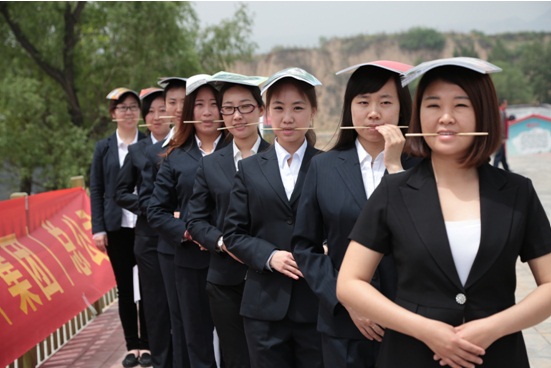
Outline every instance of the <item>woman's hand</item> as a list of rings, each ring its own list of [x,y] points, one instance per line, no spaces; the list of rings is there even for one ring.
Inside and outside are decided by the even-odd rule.
[[[401,163],[401,157],[404,145],[406,140],[400,129],[396,125],[388,124],[384,124],[376,127],[377,131],[382,135],[385,141],[384,154],[384,163],[389,173],[394,173],[403,170]]]
[[[481,356],[485,354],[485,350],[481,347],[465,339],[458,334],[453,326],[447,324],[439,321],[431,320],[427,320],[425,327],[420,333],[418,337],[424,343],[435,353],[434,360],[440,360],[440,365],[444,366],[448,365],[453,368],[475,368],[475,365],[479,365],[483,363]]]
[[[227,249],[227,248],[224,242],[222,245],[222,251],[226,253],[239,263],[244,264],[244,262],[239,258]]]
[[[275,251],[271,259],[269,264],[271,268],[276,270],[284,275],[293,279],[297,280],[303,276],[293,256],[289,251]]]
[[[96,246],[100,251],[105,253],[106,252],[106,248],[108,245],[107,233],[100,233],[93,236],[93,239]]]
[[[492,325],[487,319],[478,319],[461,325],[454,328],[456,334],[461,338],[484,349],[486,349],[501,336],[495,331],[499,330]],[[434,357],[435,360],[441,360],[441,357],[435,354]]]
[[[384,335],[384,328],[369,319],[362,316],[355,311],[347,308],[347,310],[353,322],[359,330],[367,339],[371,341],[375,340],[376,341],[381,342]]]
[[[466,340],[485,349],[487,348],[500,337],[497,332],[498,329],[492,326],[490,322],[486,319],[478,319],[464,324],[456,327],[455,328],[457,335]]]

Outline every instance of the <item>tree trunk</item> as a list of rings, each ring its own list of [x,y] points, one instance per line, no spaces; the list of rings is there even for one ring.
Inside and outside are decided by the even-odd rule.
[[[75,126],[82,127],[84,122],[82,111],[79,102],[75,86],[74,65],[74,49],[79,40],[79,36],[76,27],[86,3],[85,0],[77,3],[73,12],[70,3],[66,4],[64,15],[65,25],[65,30],[63,48],[63,69],[57,68],[48,62],[40,53],[37,48],[33,45],[16,20],[12,19],[9,9],[9,3],[0,3],[0,11],[17,40],[23,48],[42,70],[59,84],[65,92],[68,110],[72,122]]]

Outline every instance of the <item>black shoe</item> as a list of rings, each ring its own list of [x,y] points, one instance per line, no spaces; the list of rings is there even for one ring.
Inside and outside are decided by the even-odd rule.
[[[138,360],[141,367],[151,367],[152,365],[152,358],[150,354],[146,352],[141,354]]]
[[[122,362],[123,367],[128,368],[130,368],[138,366],[140,363],[136,355],[132,353],[130,353],[126,355]]]

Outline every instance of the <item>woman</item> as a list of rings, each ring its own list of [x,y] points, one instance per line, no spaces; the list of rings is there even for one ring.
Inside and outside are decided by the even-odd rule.
[[[170,318],[167,299],[157,253],[158,234],[148,225],[146,214],[139,210],[138,197],[141,191],[142,178],[141,174],[146,162],[145,152],[147,148],[159,141],[164,140],[169,133],[170,125],[160,116],[166,116],[166,112],[162,88],[148,88],[141,90],[140,95],[142,116],[150,133],[149,137],[129,146],[128,153],[118,175],[116,197],[117,204],[121,207],[138,214],[135,230],[134,251],[139,271],[141,297],[143,301],[151,354],[142,351],[139,358],[140,366],[172,367],[171,331]]]
[[[110,115],[117,125],[116,132],[109,137],[100,141],[96,145],[90,173],[90,192],[92,215],[92,227],[93,239],[99,250],[106,251],[110,259],[117,285],[119,301],[119,314],[125,337],[126,345],[128,352],[122,363],[124,367],[133,367],[139,364],[140,349],[145,352],[149,351],[146,325],[141,301],[139,309],[134,302],[133,287],[133,267],[136,263],[133,250],[134,244],[134,229],[136,221],[136,215],[118,206],[115,201],[116,179],[130,145],[145,137],[137,128],[139,118],[140,104],[139,98],[137,93],[126,88],[118,88],[108,93]],[[140,322],[138,331],[138,313]]]
[[[242,318],[239,314],[247,267],[233,258],[226,251],[222,234],[222,230],[234,178],[239,160],[251,156],[268,148],[269,144],[259,136],[258,123],[264,112],[264,105],[258,84],[267,78],[250,77],[224,72],[213,75],[212,82],[220,85],[219,100],[226,129],[232,133],[233,139],[232,143],[213,154],[205,157],[200,161],[195,180],[193,194],[188,205],[189,210],[187,224],[188,231],[193,240],[210,251],[210,262],[206,286],[213,320],[219,339],[225,368],[244,368],[250,365]]]
[[[170,316],[172,343],[173,366],[185,368],[190,366],[182,319],[176,290],[174,257],[176,249],[160,236],[156,250],[167,297]],[[139,203],[141,211],[146,214],[149,201],[153,192],[155,180],[162,157],[177,125],[175,124],[164,141],[155,143],[146,149],[145,154],[146,159],[142,173],[142,183],[139,195]],[[158,84],[164,88],[163,93],[166,111],[165,115],[160,117],[166,122],[180,122],[184,105],[187,78],[179,77],[167,77],[159,80]]]
[[[337,274],[349,242],[348,235],[367,200],[385,173],[395,173],[411,166],[414,160],[401,154],[406,139],[398,126],[407,125],[411,114],[411,99],[408,89],[401,87],[400,73],[408,70],[412,66],[392,61],[379,61],[357,65],[344,70],[358,69],[350,77],[345,91],[341,127],[336,144],[329,152],[314,157],[307,174],[299,206],[293,240],[293,253],[301,271],[321,302],[318,314],[318,329],[322,335],[323,357],[325,367],[374,367],[383,328],[375,324],[352,317],[338,301],[336,295]],[[371,283],[390,298],[394,297],[396,276],[393,262],[386,258],[377,271]],[[327,245],[327,256],[324,252],[324,240]]]
[[[241,307],[250,358],[252,367],[264,368],[277,367],[322,367],[320,334],[315,329],[317,299],[308,286],[291,253],[291,237],[296,217],[296,211],[305,175],[312,157],[319,151],[313,147],[313,132],[309,129],[317,110],[315,86],[322,84],[314,77],[300,68],[291,68],[280,71],[269,78],[263,89],[266,93],[267,116],[271,120],[276,137],[273,148],[239,162],[225,223],[223,240],[228,250],[249,267]]]
[[[168,120],[176,125],[181,119],[184,107],[184,102],[186,95],[186,90],[187,78],[177,77],[166,77],[160,79],[158,83],[164,90],[164,95],[166,110],[166,115],[162,118]]]
[[[436,367],[446,365],[453,367],[472,367],[482,364],[486,367],[529,367],[521,330],[542,321],[551,314],[551,226],[529,179],[491,167],[489,158],[500,142],[500,125],[496,93],[488,73],[500,69],[481,60],[468,58],[451,58],[421,64],[406,74],[404,83],[425,72],[418,86],[414,101],[410,132],[426,136],[409,138],[407,145],[409,151],[426,158],[419,165],[404,173],[384,177],[362,212],[351,234],[351,241],[343,262],[337,284],[337,296],[346,308],[387,327],[378,362],[379,367]],[[383,254],[391,254],[397,264],[398,288],[395,302],[388,300],[368,283]],[[515,304],[516,261],[519,256],[530,265],[538,287],[519,304]]]
[[[152,196],[149,201],[148,218],[151,226],[159,232],[160,238],[175,249],[175,282],[191,367],[216,367],[213,344],[213,326],[207,296],[205,291],[209,260],[209,253],[201,250],[192,242],[185,239],[186,228],[184,220],[187,214],[189,199],[192,193],[195,176],[201,157],[207,155],[224,146],[224,135],[217,130],[221,125],[216,89],[206,83],[208,75],[196,75],[187,80],[186,96],[182,118],[170,143],[165,157],[158,172]]]

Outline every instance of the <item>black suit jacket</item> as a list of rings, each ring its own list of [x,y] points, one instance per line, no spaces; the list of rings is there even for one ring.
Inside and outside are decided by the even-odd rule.
[[[188,209],[188,202],[191,196],[196,173],[202,155],[197,145],[194,135],[183,146],[173,150],[162,162],[156,178],[155,185],[148,207],[148,219],[151,226],[159,232],[160,238],[160,243],[166,243],[175,249],[175,265],[188,268],[199,269],[208,267],[209,261],[209,252],[203,251],[194,243],[189,241],[183,241],[183,236],[186,230],[185,220]],[[216,151],[222,148],[227,144],[222,136],[217,144]],[[175,219],[174,212],[179,212],[179,217]]]
[[[217,241],[221,236],[234,178],[236,172],[233,155],[233,145],[229,143],[226,147],[210,155],[203,157],[200,161],[195,180],[193,194],[188,203],[187,228],[193,239],[209,250],[211,255],[207,281],[221,285],[238,285],[244,281],[247,267],[236,261],[226,253],[220,253],[216,252]],[[270,146],[268,142],[262,139],[257,151],[262,152]]]
[[[432,166],[428,159],[406,172],[385,177],[368,201],[351,234],[352,239],[378,252],[391,253],[397,264],[398,276],[397,304],[415,313],[457,326],[466,321],[487,317],[515,304],[516,264],[519,255],[524,262],[551,253],[551,228],[546,214],[529,179],[498,169],[486,164],[479,168],[481,232],[480,246],[465,285],[461,284],[452,255],[442,214]],[[380,367],[435,367],[439,365],[432,360],[432,351],[418,340],[387,329],[379,357]],[[518,332],[499,339],[487,349],[483,358],[485,367],[529,367],[522,335]]]
[[[333,150],[319,155],[313,158],[306,178],[299,205],[293,240],[293,254],[304,276],[320,301],[318,324],[318,330],[329,335],[344,338],[364,339],[363,336],[354,324],[345,308],[338,301],[336,295],[336,284],[338,273],[349,242],[349,235],[362,209],[367,201],[356,146],[346,150]],[[372,284],[388,297],[393,299],[396,291],[396,271],[391,257],[385,257],[374,276]],[[402,156],[402,165],[406,170],[420,160]],[[327,239],[328,255],[324,255],[323,243]]]
[[[163,147],[165,140],[164,140],[148,146],[144,149],[144,166],[141,175],[141,182],[138,199],[139,212],[145,215],[145,220],[149,222],[147,219],[147,210],[151,196],[154,190],[156,177],[161,163],[163,159],[162,153],[163,154],[167,147]],[[174,255],[175,251],[172,246],[168,245],[167,241],[159,241],[158,244],[157,251],[164,254]],[[160,234],[149,225],[156,235],[163,236]]]
[[[240,161],[239,168],[231,194],[224,229],[224,239],[229,250],[235,254],[249,266],[241,308],[241,315],[254,319],[270,321],[279,321],[286,317],[295,322],[316,322],[318,304],[317,299],[304,279],[294,280],[276,271],[271,272],[264,267],[273,251],[278,250],[291,251],[291,239],[296,217],[298,202],[311,158],[319,151],[309,145],[306,149],[296,184],[290,200],[287,198],[280,174],[275,148],[273,146],[264,152]]]
[[[139,235],[152,236],[158,235],[149,225],[147,221],[147,214],[140,209],[139,202],[139,198],[142,188],[142,175],[147,159],[145,153],[147,148],[153,144],[150,136],[128,147],[128,153],[120,170],[118,175],[116,191],[116,201],[119,206],[137,214],[137,219],[135,233]],[[137,194],[134,193],[134,188],[137,188]]]
[[[117,179],[120,168],[116,132],[110,136],[100,141],[96,144],[90,174],[90,193],[92,217],[92,233],[95,234],[100,232],[115,231],[121,229],[122,213],[122,208],[115,202],[115,192],[117,183]],[[138,141],[146,137],[142,132],[138,132]]]

